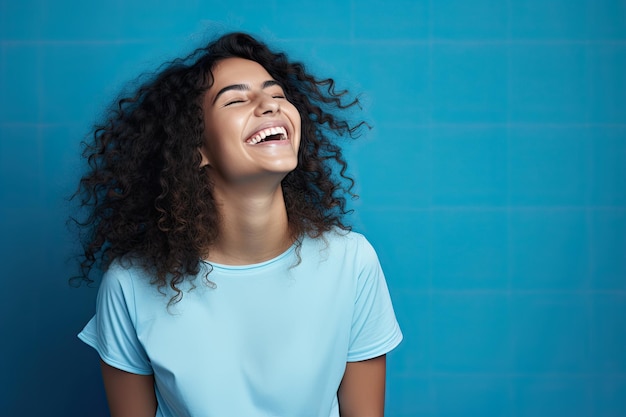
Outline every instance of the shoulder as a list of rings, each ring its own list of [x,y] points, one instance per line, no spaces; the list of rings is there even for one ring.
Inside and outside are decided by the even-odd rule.
[[[121,258],[117,258],[111,262],[104,272],[102,279],[102,285],[115,283],[124,284],[128,284],[137,279],[142,279],[146,277],[146,272],[143,266],[141,266],[139,261],[133,259],[128,257]]]
[[[366,237],[362,234],[357,232],[338,229],[332,229],[318,238],[306,238],[302,243],[302,247],[303,257],[320,258],[321,261],[332,261],[339,262],[343,264],[351,264],[356,267],[360,266],[364,268],[371,267],[378,267],[379,263],[378,257],[375,250]]]
[[[362,234],[358,232],[333,229],[325,234],[324,237],[328,242],[330,248],[336,250],[342,249],[349,252],[359,255],[365,258],[376,257],[376,252],[369,240]]]
[[[149,274],[138,260],[127,257],[114,259],[104,272],[102,278],[99,289],[100,293],[118,293],[127,296],[135,293],[137,289],[146,286],[151,286],[152,281]]]
[[[365,244],[369,246],[369,243],[363,234],[354,231],[337,228],[334,228],[324,233],[319,237],[315,238],[305,237],[304,241],[314,242],[316,244],[321,247],[342,248],[354,249]]]
[[[134,322],[142,322],[146,315],[150,316],[155,311],[165,310],[169,299],[167,288],[161,288],[154,283],[153,275],[143,267],[141,262],[127,258],[121,258],[113,261],[103,274],[98,293],[98,302],[103,305],[108,305],[110,309],[126,309]]]

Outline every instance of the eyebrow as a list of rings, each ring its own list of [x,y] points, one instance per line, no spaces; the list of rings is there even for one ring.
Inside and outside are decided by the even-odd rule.
[[[215,104],[218,98],[224,93],[228,91],[234,90],[241,91],[250,91],[250,86],[246,84],[234,84],[225,87],[220,90],[216,95],[212,103]],[[275,80],[268,80],[262,83],[262,90],[272,86],[281,84]]]

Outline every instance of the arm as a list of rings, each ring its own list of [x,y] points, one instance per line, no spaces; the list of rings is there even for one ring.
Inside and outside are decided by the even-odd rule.
[[[153,375],[139,375],[126,372],[113,367],[101,361],[101,369],[108,402],[110,411],[111,417],[154,417],[156,413],[157,403],[154,387],[154,379]]]
[[[384,355],[371,359],[358,362],[347,362],[346,369],[338,391],[338,398],[341,417],[382,417],[384,413],[386,366],[386,356]]]

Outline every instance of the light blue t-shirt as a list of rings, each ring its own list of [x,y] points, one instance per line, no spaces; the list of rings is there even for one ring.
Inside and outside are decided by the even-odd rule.
[[[375,251],[361,234],[331,232],[318,239],[304,238],[298,255],[295,246],[272,260],[248,266],[230,266],[214,264],[208,278],[215,286],[205,285],[204,268],[194,281],[195,289],[186,283],[183,299],[168,309],[167,304],[173,293],[161,293],[144,270],[127,262],[114,262],[104,275],[97,298],[96,314],[79,335],[80,339],[96,349],[105,363],[128,372],[145,375],[154,374],[158,407],[157,416],[176,417],[245,416],[338,417],[337,391],[347,362],[365,360],[385,354],[400,343],[402,335],[396,320],[384,277]]]

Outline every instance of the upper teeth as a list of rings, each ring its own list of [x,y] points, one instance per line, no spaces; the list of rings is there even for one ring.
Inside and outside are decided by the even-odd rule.
[[[281,140],[284,140],[287,136],[287,130],[283,127],[272,127],[270,128],[264,129],[256,133],[254,136],[247,140],[247,143],[251,144],[255,144],[260,142],[267,137],[273,135],[278,135],[278,134],[282,135]]]

